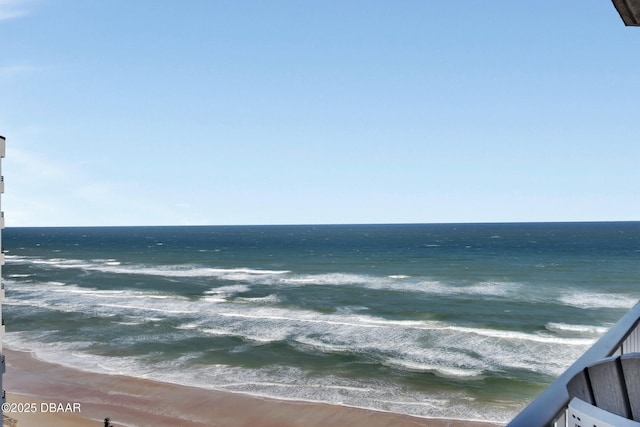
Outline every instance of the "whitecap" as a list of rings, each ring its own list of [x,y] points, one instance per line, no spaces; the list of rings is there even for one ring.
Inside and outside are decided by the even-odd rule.
[[[483,371],[479,369],[459,367],[460,366],[450,366],[416,362],[414,361],[396,358],[389,358],[384,361],[384,364],[394,367],[398,367],[404,370],[418,372],[429,372],[441,377],[450,378],[476,379],[478,380],[483,378]]]
[[[239,297],[234,300],[235,302],[256,303],[276,303],[280,302],[280,300],[277,295],[273,294],[272,294],[262,297]]]
[[[605,308],[622,309],[629,309],[637,303],[637,299],[627,295],[590,292],[575,290],[571,290],[561,294],[559,301],[565,305],[585,309]]]
[[[572,333],[587,334],[599,336],[605,333],[609,329],[611,325],[607,326],[598,326],[592,325],[556,323],[557,322],[548,322],[544,328],[552,332],[568,333]]]

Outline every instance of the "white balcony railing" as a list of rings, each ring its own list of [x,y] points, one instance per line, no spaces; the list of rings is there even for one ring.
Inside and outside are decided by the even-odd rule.
[[[588,366],[610,356],[619,355],[636,352],[640,352],[640,302],[628,312],[569,368],[509,423],[506,427],[566,427],[569,398],[567,383],[578,373],[582,371]]]

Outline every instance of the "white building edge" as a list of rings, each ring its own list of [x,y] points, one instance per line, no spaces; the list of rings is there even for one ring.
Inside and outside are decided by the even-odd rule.
[[[2,249],[0,252],[0,317],[1,321],[0,330],[0,390],[2,390],[1,401],[3,405],[6,401],[6,394],[3,385],[2,377],[5,371],[5,358],[2,345],[5,333],[5,324],[2,312],[2,303],[5,297],[5,286],[2,280],[2,267],[5,262],[4,250],[2,246],[2,230],[5,226],[4,213],[1,208],[1,196],[4,191],[4,178],[1,173],[1,159],[5,157],[5,153],[6,141],[4,137],[0,135],[0,246]],[[0,415],[0,427],[3,427],[3,416]]]

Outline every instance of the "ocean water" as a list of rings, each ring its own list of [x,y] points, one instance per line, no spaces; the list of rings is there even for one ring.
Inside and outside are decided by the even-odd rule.
[[[90,371],[122,374],[201,387],[285,399],[319,401],[431,417],[508,421],[640,299],[640,222],[603,223],[458,224],[301,226],[42,228],[7,228],[3,233],[6,331],[5,346],[34,352],[39,358]]]

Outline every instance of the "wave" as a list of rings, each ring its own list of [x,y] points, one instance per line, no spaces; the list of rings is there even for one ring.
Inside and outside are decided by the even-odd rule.
[[[191,322],[185,323],[174,327],[177,329],[189,330],[193,330],[198,328],[201,326],[201,322],[197,321],[195,322]]]
[[[476,335],[498,339],[547,343],[567,342],[566,339],[551,335],[457,325],[431,320],[389,319],[377,316],[361,314],[352,310],[339,310],[332,314],[321,313],[293,306],[287,308],[256,304],[239,304],[234,302],[271,303],[279,299],[273,294],[263,297],[250,298],[240,297],[230,302],[227,297],[248,291],[249,287],[245,285],[233,285],[213,288],[204,293],[213,299],[192,300],[176,295],[161,294],[151,291],[125,290],[103,290],[56,282],[48,282],[44,284],[24,284],[20,286],[21,298],[7,298],[6,304],[20,304],[51,307],[76,307],[77,312],[83,312],[89,307],[96,306],[124,311],[155,311],[170,314],[198,314],[204,317],[233,318],[260,321],[273,321],[332,326],[340,326],[371,329],[392,328],[399,328],[403,330],[444,331]],[[573,327],[555,323],[549,323],[547,329],[556,329],[564,328],[568,330],[581,331]],[[210,301],[225,302],[213,312],[208,309]],[[585,345],[589,343],[588,339],[578,338],[569,342],[578,345]]]
[[[517,283],[492,281],[480,282],[465,286],[457,286],[421,277],[415,277],[399,274],[383,276],[339,272],[310,274],[296,273],[289,270],[281,270],[259,269],[242,267],[224,268],[204,267],[196,265],[175,265],[153,266],[142,264],[126,264],[112,259],[88,261],[56,258],[46,259],[18,256],[10,256],[8,262],[18,264],[47,265],[45,266],[58,269],[75,269],[113,274],[158,276],[172,278],[195,278],[199,277],[238,282],[248,285],[263,285],[284,287],[317,286],[354,286],[377,290],[387,290],[447,296],[466,295],[480,295],[490,297],[516,297],[522,285]]]
[[[358,274],[340,273],[326,273],[322,274],[296,274],[289,277],[279,278],[278,282],[279,284],[300,285],[331,285],[335,286],[357,284],[368,284],[373,285],[381,282],[378,277]]]
[[[604,326],[590,325],[577,325],[560,323],[550,322],[544,327],[548,330],[552,332],[566,333],[575,334],[575,333],[591,335],[595,336],[599,336],[603,334],[608,330],[611,325]]]
[[[443,375],[452,375],[457,370],[466,376],[471,372],[491,372],[520,367],[546,374],[558,374],[582,351],[592,344],[592,337],[567,337],[545,332],[532,333],[459,325],[432,320],[388,319],[383,317],[346,310],[342,312],[322,313],[297,307],[275,307],[270,298],[258,298],[238,303],[220,297],[244,290],[246,285],[225,286],[220,293],[196,300],[132,290],[102,290],[81,288],[75,285],[57,286],[30,284],[21,287],[21,298],[12,297],[7,299],[8,305],[23,305],[35,308],[65,312],[88,313],[92,316],[113,317],[119,334],[128,335],[126,323],[137,324],[149,322],[160,322],[175,329],[197,334],[237,336],[248,342],[281,342],[306,347],[305,352],[337,353],[346,352],[372,356],[381,364],[392,364],[399,369],[435,369]],[[464,367],[454,364],[470,351],[474,355],[466,358]],[[576,352],[564,351],[558,356],[560,347],[577,349]],[[538,354],[549,354],[549,358],[540,358]],[[451,352],[457,354],[455,361],[450,358]]]
[[[10,332],[6,345],[11,349],[30,352],[39,359],[90,372],[124,375],[208,389],[221,390],[263,397],[299,401],[326,403],[400,413],[404,413],[421,417],[454,418],[465,420],[509,420],[518,409],[517,405],[502,404],[498,407],[488,408],[464,391],[434,391],[421,392],[375,378],[356,380],[330,374],[323,376],[311,376],[300,368],[286,367],[251,369],[218,363],[201,366],[198,361],[203,352],[192,352],[167,360],[149,359],[138,356],[126,356],[114,357],[92,354],[86,351],[91,342],[41,344],[25,335]]]
[[[167,314],[195,314],[198,312],[195,310],[186,310],[170,309],[166,307],[161,307],[157,308],[148,306],[125,304],[102,303],[100,307],[106,307],[119,309],[123,309],[123,311],[144,311],[159,312]]]
[[[458,285],[424,277],[399,274],[380,276],[364,274],[336,272],[307,274],[294,272],[290,270],[259,269],[243,267],[222,268],[206,267],[191,264],[179,265],[151,266],[143,264],[127,264],[111,259],[85,261],[56,258],[45,259],[12,255],[8,258],[10,263],[26,263],[60,269],[80,269],[84,271],[96,271],[110,274],[143,275],[172,278],[213,278],[237,283],[238,288],[229,287],[227,293],[224,286],[215,287],[206,292],[203,299],[213,303],[223,303],[238,294],[260,286],[273,288],[277,291],[268,293],[273,296],[266,299],[238,299],[238,301],[276,304],[280,302],[277,290],[314,286],[356,287],[374,290],[413,293],[438,297],[477,296],[487,299],[515,300],[530,303],[543,301],[581,308],[630,308],[636,300],[625,295],[592,293],[582,290],[573,290],[544,293],[531,289],[527,284],[510,281],[480,281],[472,284]]]
[[[592,339],[577,338],[571,339],[561,337],[545,335],[537,333],[526,333],[522,332],[493,329],[474,328],[454,326],[447,326],[446,329],[469,333],[498,339],[518,341],[533,341],[548,344],[559,344],[568,345],[587,346],[593,343]]]
[[[214,288],[204,292],[205,295],[210,295],[215,296],[221,298],[226,298],[234,295],[240,293],[246,292],[251,289],[246,285],[231,285],[229,286],[222,286]]]
[[[84,271],[95,271],[109,274],[142,275],[172,278],[210,278],[241,283],[247,286],[274,286],[278,288],[316,286],[351,286],[377,290],[418,293],[426,295],[454,297],[464,295],[525,301],[525,302],[544,301],[585,309],[607,308],[616,309],[630,309],[635,303],[637,299],[629,295],[600,293],[576,289],[562,290],[545,294],[533,290],[528,286],[522,283],[507,281],[483,281],[466,285],[457,285],[423,277],[400,274],[381,276],[340,272],[307,274],[284,270],[260,269],[244,267],[206,267],[190,264],[152,266],[145,264],[126,264],[114,259],[101,259],[85,260],[7,255],[7,264],[22,264],[41,265],[58,269],[78,269]],[[210,302],[222,302],[234,294],[225,295],[214,288],[207,295]],[[13,276],[8,277],[15,279],[33,277],[33,275]],[[277,302],[275,297],[271,302]]]
[[[630,309],[637,303],[637,299],[629,295],[591,292],[580,290],[569,290],[562,293],[558,299],[562,304],[583,309],[598,309],[602,308],[617,309]]]
[[[271,294],[263,297],[239,297],[235,298],[234,302],[257,303],[277,303],[281,302],[280,298],[276,295],[275,294]]]
[[[375,290],[387,290],[418,293],[442,296],[471,295],[478,295],[492,297],[516,297],[523,286],[519,283],[509,282],[486,281],[467,285],[454,285],[421,277],[413,277],[405,275],[391,275],[383,277],[359,274],[337,273],[325,273],[323,274],[290,274],[283,277],[278,277],[274,283],[296,286],[309,286],[313,285],[324,286],[336,286],[353,285]]]
[[[345,354],[349,353],[353,351],[349,346],[343,345],[332,344],[309,337],[303,336],[305,337],[296,337],[294,341],[295,344],[299,344],[298,347],[305,349],[311,349],[314,351],[319,351],[323,353],[332,354]]]
[[[278,275],[289,273],[289,270],[277,270],[257,269],[241,267],[237,268],[225,268],[203,267],[189,264],[181,265],[152,266],[145,264],[124,264],[119,261],[111,259],[105,260],[80,260],[56,258],[46,259],[13,255],[15,256],[7,256],[7,262],[14,264],[23,264],[44,265],[60,269],[77,269],[87,271],[96,271],[105,273],[135,275],[142,275],[172,277],[215,277],[230,280],[248,280],[256,277]]]
[[[60,274],[48,277],[58,280],[37,282],[32,279],[10,278],[14,282],[6,302],[22,314],[29,312],[47,320],[50,313],[62,323],[72,312],[74,319],[89,319],[83,325],[83,340],[92,335],[97,342],[113,335],[126,353],[148,352],[123,359],[133,364],[125,373],[199,384],[207,377],[210,381],[205,385],[276,397],[307,398],[311,397],[362,404],[373,401],[380,409],[399,399],[393,395],[363,398],[311,392],[311,385],[319,375],[312,371],[327,362],[356,363],[359,369],[388,373],[388,377],[440,377],[439,381],[478,381],[488,378],[511,376],[520,381],[524,375],[544,378],[557,376],[586,350],[606,327],[549,322],[538,331],[512,330],[453,319],[444,321],[426,313],[401,315],[407,318],[388,318],[376,304],[385,303],[376,292],[367,292],[376,301],[360,300],[360,291],[351,299],[330,299],[335,286],[416,293],[437,303],[439,296],[463,296],[465,303],[525,301],[529,304],[536,291],[516,282],[487,280],[465,285],[453,285],[413,275],[380,276],[344,273],[300,274],[288,270],[230,269],[205,269],[191,265],[175,265],[152,269],[154,274],[174,272],[176,278],[206,273],[216,279],[233,281],[198,280],[200,296],[187,297],[151,289],[100,289],[62,281]],[[203,362],[172,362],[176,355],[163,354],[166,348],[178,348],[191,355],[220,347],[225,361],[233,360],[235,352],[250,365],[265,358],[283,356],[284,362],[276,367],[247,369],[229,366],[217,367],[205,357]],[[69,350],[85,354],[90,351],[73,341],[71,335],[51,329],[37,336],[36,332],[9,333],[12,344],[17,336],[42,353],[52,357],[44,344],[56,341]],[[321,357],[323,362],[287,376],[291,368],[286,366],[289,355],[312,358]],[[551,302],[570,296],[572,300],[595,301],[594,293],[573,289],[544,296]],[[107,265],[114,260],[95,261],[100,269],[145,272],[142,265]],[[307,308],[296,304],[292,295],[314,298],[327,296],[330,303],[317,307],[313,303]],[[81,367],[101,371],[109,359],[86,357]],[[428,405],[415,404],[416,409],[398,409],[432,415],[439,412]],[[346,375],[331,383],[361,388],[362,382],[345,384]],[[207,366],[212,372],[205,375],[197,369]],[[330,307],[331,302],[344,301],[344,306]],[[168,368],[160,373],[158,365],[165,362]],[[373,388],[383,389],[388,385],[372,384]],[[113,372],[124,368],[117,362]],[[202,377],[190,376],[197,370]],[[189,372],[183,379],[179,372]]]
[[[405,370],[415,372],[426,372],[433,373],[438,376],[446,378],[452,378],[465,379],[469,380],[474,379],[478,380],[484,378],[482,370],[469,368],[464,368],[451,366],[422,363],[396,358],[390,358],[385,360],[384,364]]]

